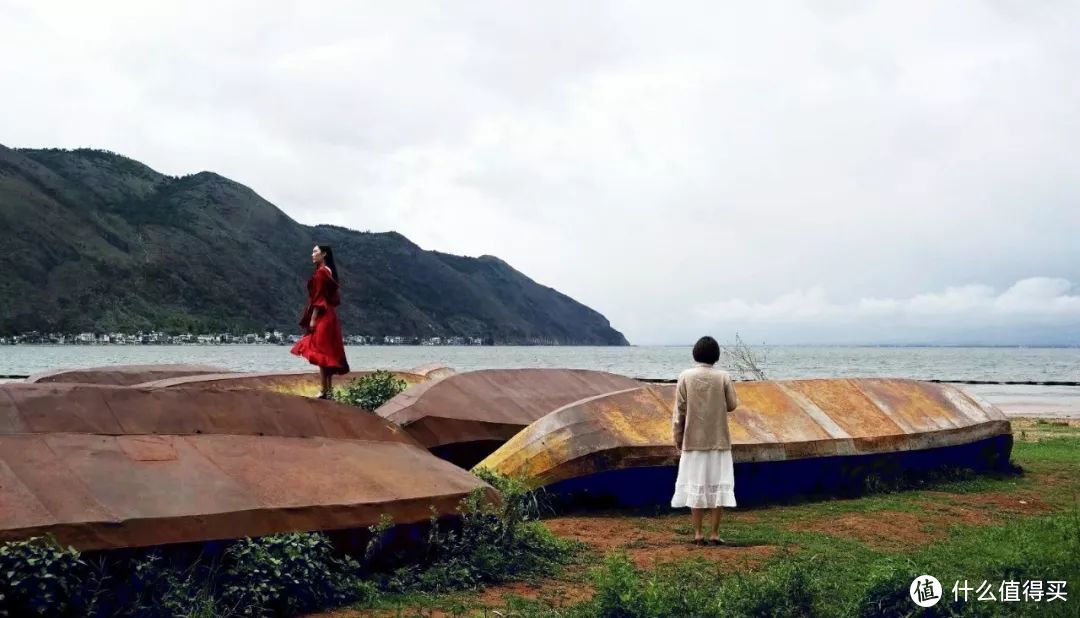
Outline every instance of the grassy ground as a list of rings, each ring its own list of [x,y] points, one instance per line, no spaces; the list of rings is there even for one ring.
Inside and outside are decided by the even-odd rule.
[[[704,548],[691,545],[688,515],[609,512],[551,518],[546,523],[555,534],[583,542],[587,548],[577,561],[555,578],[510,584],[479,591],[436,597],[394,597],[381,599],[378,606],[330,612],[335,616],[562,616],[760,613],[764,615],[906,615],[916,609],[906,591],[914,575],[931,574],[945,587],[945,599],[927,615],[1080,615],[1080,516],[1080,422],[1013,420],[1014,439],[1013,462],[1024,469],[1020,475],[960,476],[921,489],[879,493],[859,498],[727,511],[721,533],[728,545]],[[1065,603],[978,601],[973,591],[967,605],[953,603],[952,583],[966,579],[974,589],[986,580],[996,589],[1003,579],[1067,580]]]

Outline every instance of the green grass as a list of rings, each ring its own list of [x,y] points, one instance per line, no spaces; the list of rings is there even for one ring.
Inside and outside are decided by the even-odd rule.
[[[1080,466],[1080,429],[1074,427],[1070,428],[1062,428],[1062,435],[1036,442],[1018,442],[1014,444],[1013,457],[1023,462],[1025,466],[1030,465],[1038,469],[1046,464],[1068,463],[1074,466]]]
[[[640,570],[619,551],[603,555],[595,550],[581,558],[590,568],[593,598],[570,607],[508,595],[498,607],[480,607],[475,596],[457,596],[449,607],[439,598],[411,599],[431,603],[423,607],[456,608],[458,616],[665,616],[669,615],[740,616],[1019,615],[1071,616],[1080,614],[1080,428],[1053,426],[1056,435],[1034,442],[1016,441],[1012,461],[1023,469],[1021,474],[970,474],[957,471],[917,489],[885,491],[851,499],[835,499],[754,509],[745,517],[727,517],[723,526],[723,537],[734,547],[771,546],[777,551],[758,566],[725,570],[707,559],[691,559]],[[884,521],[896,512],[919,518],[929,506],[981,509],[989,524],[925,517],[917,523],[924,535],[933,534],[929,543],[882,549],[820,524],[844,516],[880,517]],[[972,592],[967,603],[953,603],[952,584],[966,579],[975,588],[985,580],[996,588],[1004,580],[1066,580],[1069,599],[1066,603],[976,601]],[[945,597],[936,607],[919,613],[907,594],[912,579],[927,573],[941,580]],[[685,515],[627,516],[635,528],[655,533],[670,530],[673,540],[690,535],[690,526]],[[978,499],[989,494],[1001,498],[1015,493],[1019,498],[1033,496],[1048,505],[1049,511],[1002,514]],[[622,552],[636,550],[643,544],[630,539]],[[805,528],[814,522],[818,531]]]
[[[945,539],[912,553],[873,551],[856,542],[819,534],[789,534],[776,541],[792,542],[792,547],[775,555],[758,571],[725,575],[706,560],[688,560],[644,571],[635,568],[624,556],[612,555],[594,573],[597,596],[566,614],[573,616],[665,616],[669,615],[854,616],[901,615],[916,609],[908,597],[908,586],[916,576],[929,574],[938,578],[946,589],[946,597],[939,605],[940,615],[991,615],[998,611],[1020,615],[1051,611],[1051,615],[1073,615],[1077,603],[996,605],[970,597],[968,604],[952,602],[952,582],[965,579],[976,588],[985,579],[996,587],[1003,579],[1023,580],[1028,579],[1080,581],[1080,515],[1076,512],[1014,520],[1000,526],[958,527]],[[535,607],[535,616],[545,612]]]

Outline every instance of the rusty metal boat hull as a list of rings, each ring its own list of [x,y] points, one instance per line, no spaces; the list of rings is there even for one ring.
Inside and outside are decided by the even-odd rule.
[[[213,366],[189,364],[152,364],[148,365],[118,365],[73,369],[62,369],[35,374],[26,379],[26,383],[75,383],[129,386],[151,381],[187,377],[205,374],[223,374],[228,370]]]
[[[225,391],[190,389],[156,389],[68,384],[4,384],[0,392],[0,542],[52,533],[62,542],[84,550],[144,546],[255,536],[286,531],[351,530],[376,524],[384,513],[400,524],[427,521],[432,506],[442,513],[453,513],[460,500],[478,487],[494,499],[494,490],[469,473],[431,455],[396,425],[348,406],[265,391]]]
[[[191,388],[225,390],[263,390],[310,397],[316,395],[321,387],[321,379],[318,371],[278,371],[274,372],[259,372],[207,373],[150,381],[135,385],[141,388]],[[347,385],[351,380],[374,373],[374,371],[353,371],[335,378],[335,386]],[[426,376],[410,372],[394,371],[394,375],[412,385],[428,381]]]
[[[433,453],[462,467],[471,467],[526,427],[554,410],[580,399],[640,385],[636,380],[611,373],[587,370],[531,368],[484,370],[448,375],[442,379],[413,386],[390,400],[375,412],[381,416],[401,426]]]
[[[736,499],[742,505],[805,494],[858,490],[869,480],[953,465],[978,469],[1007,466],[1012,444],[1010,423],[998,409],[949,385],[886,379],[743,382],[737,384],[741,405],[728,416],[736,478]],[[539,419],[477,465],[520,478],[564,498],[630,505],[665,504],[671,500],[679,454],[672,444],[671,415],[675,386],[644,385],[572,403]]]

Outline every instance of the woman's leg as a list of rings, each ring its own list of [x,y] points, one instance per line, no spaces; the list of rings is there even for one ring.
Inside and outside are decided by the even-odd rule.
[[[328,369],[325,367],[320,366],[320,390],[319,397],[325,397],[329,392],[327,387]]]
[[[723,507],[717,507],[712,509],[710,527],[710,539],[719,539],[719,529]]]
[[[692,523],[694,531],[694,539],[699,540],[703,539],[703,518],[705,509],[697,508],[691,508]]]

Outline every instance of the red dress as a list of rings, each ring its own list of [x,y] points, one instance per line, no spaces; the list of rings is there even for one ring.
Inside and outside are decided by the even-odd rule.
[[[307,283],[308,301],[299,325],[307,332],[291,349],[292,354],[305,358],[312,364],[329,369],[331,373],[340,374],[348,373],[349,368],[345,354],[342,332],[336,313],[335,307],[341,303],[337,283],[328,267],[318,267]],[[319,308],[314,328],[309,327],[314,308]]]

